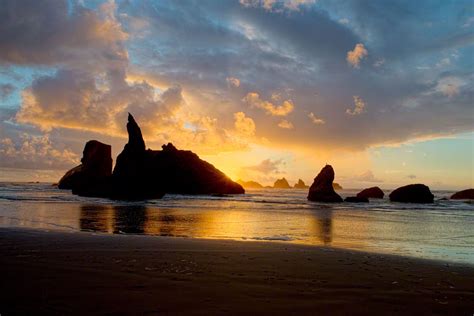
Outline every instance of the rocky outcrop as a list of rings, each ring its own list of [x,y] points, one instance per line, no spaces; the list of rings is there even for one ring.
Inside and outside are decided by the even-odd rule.
[[[263,188],[263,185],[255,181],[245,181],[241,179],[240,179],[236,181],[238,183],[246,189],[259,189]]]
[[[170,143],[162,146],[162,151],[147,151],[146,172],[154,178],[156,183],[164,189],[166,193],[189,194],[242,194],[246,192],[241,185],[233,181],[211,164],[201,159],[193,152],[184,150],[179,150]]]
[[[108,197],[115,199],[124,199],[128,200],[160,198],[166,193],[189,194],[241,194],[245,192],[241,185],[233,181],[212,165],[202,160],[191,151],[179,150],[170,143],[162,146],[162,150],[155,151],[147,149],[140,128],[133,117],[129,113],[127,127],[129,139],[122,152],[118,155],[116,165],[111,175],[112,164],[111,160],[106,173],[95,167],[94,159],[90,160],[85,151],[82,165],[70,170],[61,180],[64,184],[60,188],[72,188],[74,193],[83,195]],[[95,183],[88,182],[77,186],[75,178],[85,174],[95,179]],[[110,145],[104,145],[108,147],[108,154],[110,158]],[[100,156],[97,152],[93,157]]]
[[[312,201],[329,202],[343,202],[342,198],[334,191],[333,184],[335,174],[333,169],[331,165],[326,165],[320,172],[315,179],[309,190],[308,196],[308,200]]]
[[[283,179],[277,179],[274,184],[273,188],[283,189],[287,189],[291,188],[286,178],[281,178]]]
[[[384,195],[384,193],[378,186],[374,187],[367,188],[358,193],[356,196],[360,198],[365,198],[369,199],[370,198],[383,199]]]
[[[72,189],[73,193],[82,196],[102,196],[107,194],[108,190],[108,180],[112,172],[111,146],[95,140],[92,140],[86,143],[80,165],[68,171],[60,180],[58,184],[58,188],[63,189]]]
[[[369,201],[370,200],[366,197],[360,197],[354,196],[356,197],[346,197],[344,200],[344,202],[357,203],[368,203]]]
[[[309,186],[306,185],[303,180],[299,179],[297,183],[294,186],[294,188],[303,189],[305,189],[309,187]]]
[[[465,189],[467,190],[460,191],[453,194],[450,198],[451,199],[472,199],[470,200],[474,199],[474,189]]]
[[[404,186],[397,189],[390,193],[389,197],[391,201],[397,202],[412,203],[433,203],[434,197],[429,188],[429,187],[423,184],[409,184],[411,185]]]
[[[333,186],[334,190],[341,190],[344,188],[339,184],[334,182],[332,186]]]

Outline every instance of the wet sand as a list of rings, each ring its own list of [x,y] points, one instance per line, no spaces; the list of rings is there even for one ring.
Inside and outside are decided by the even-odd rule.
[[[50,232],[35,230],[2,228],[0,232],[0,265],[2,273],[0,315],[23,314],[101,314],[114,315],[137,314],[141,315],[168,314],[274,314],[364,315],[368,314],[417,315],[472,315],[474,311],[474,266],[326,248],[303,246],[281,243],[255,242],[96,234],[84,232]]]

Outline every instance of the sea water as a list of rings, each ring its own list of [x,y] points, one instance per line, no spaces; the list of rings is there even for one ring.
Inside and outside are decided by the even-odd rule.
[[[307,190],[295,189],[270,189],[248,190],[246,194],[219,197],[199,195],[195,196],[167,195],[162,199],[137,202],[114,201],[106,199],[78,197],[65,190],[60,190],[50,184],[22,183],[0,183],[0,226],[73,231],[88,231],[115,234],[138,234],[195,238],[229,239],[247,241],[281,242],[341,248],[474,264],[474,205],[468,201],[442,200],[454,193],[450,191],[434,191],[436,201],[432,204],[406,204],[389,202],[387,190],[385,199],[374,199],[367,203],[321,203],[306,201]],[[359,190],[343,190],[337,192],[343,197],[355,195]]]

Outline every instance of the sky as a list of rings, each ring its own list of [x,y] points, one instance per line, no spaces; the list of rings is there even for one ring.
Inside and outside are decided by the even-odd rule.
[[[462,189],[474,186],[474,4],[469,0],[386,1],[290,0],[108,1],[66,0],[0,0],[0,181],[56,181],[69,169],[79,164],[85,142],[93,138],[112,145],[114,159],[127,141],[126,127],[127,113],[132,113],[142,129],[148,148],[157,149],[169,141],[181,149],[192,150],[234,179],[255,180],[267,185],[284,176],[292,184],[301,177],[308,185],[326,163],[334,166],[337,182],[348,188],[358,188],[376,185],[388,189],[411,183],[424,183],[435,189]]]

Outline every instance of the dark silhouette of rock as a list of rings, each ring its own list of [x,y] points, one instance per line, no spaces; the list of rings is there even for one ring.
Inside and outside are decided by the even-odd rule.
[[[401,187],[397,188],[397,189],[390,193],[389,197],[391,201],[397,202],[412,203],[433,203],[434,199],[434,195],[430,191],[429,187],[423,184],[412,184]]]
[[[147,199],[155,199],[160,198],[165,194],[165,190],[159,178],[154,174],[150,173],[150,155],[146,148],[140,128],[131,114],[129,112],[127,126],[128,138],[128,142],[124,147],[123,151],[117,156],[117,161],[113,172],[111,196],[114,199],[136,200]]]
[[[238,183],[245,188],[256,189],[263,188],[263,186],[259,183],[255,181],[245,181],[241,179],[237,180],[237,184]]]
[[[72,189],[74,194],[85,196],[102,196],[107,194],[108,190],[107,185],[108,179],[111,175],[112,169],[111,146],[95,140],[92,140],[86,143],[80,165],[68,171],[61,179],[58,184],[58,188],[63,189]]]
[[[166,193],[189,194],[241,194],[246,193],[240,184],[234,182],[212,165],[202,160],[195,154],[190,151],[179,150],[170,143],[162,146],[162,150],[154,151],[146,148],[140,128],[130,113],[129,113],[127,127],[129,139],[123,150],[118,156],[114,170],[111,176],[111,158],[108,172],[103,172],[95,162],[101,155],[94,152],[90,157],[87,145],[84,153],[83,164],[69,171],[62,179],[63,185],[59,188],[72,188],[75,194],[107,197],[115,199],[123,199],[130,200],[160,198]],[[76,178],[82,179],[85,174],[96,182],[87,181],[78,185]],[[108,154],[110,158],[110,146],[108,146]]]
[[[202,160],[194,153],[190,151],[179,150],[171,143],[162,146],[162,150],[145,150],[145,144],[139,127],[130,114],[127,128],[129,135],[129,142],[119,156],[113,173],[114,183],[119,183],[114,188],[113,192],[119,195],[129,195],[140,199],[159,196],[165,193],[186,194],[241,194],[246,193],[241,185],[231,180],[223,173],[207,162]]]
[[[356,197],[346,197],[344,200],[344,202],[357,203],[368,203],[369,201],[370,200],[366,197],[360,197],[354,196]]]
[[[455,193],[449,198],[452,199],[467,199],[465,200],[472,199],[470,200],[474,199],[474,189],[467,189]]]
[[[384,195],[384,193],[378,186],[374,187],[367,188],[358,193],[356,196],[360,198],[372,198],[383,199]]]
[[[309,188],[310,187],[306,185],[303,180],[299,179],[297,183],[294,186],[294,188],[303,189]]]
[[[277,179],[275,182],[273,187],[275,188],[282,189],[287,189],[291,188],[288,182],[285,178],[281,178],[283,179]]]
[[[343,202],[342,198],[335,192],[333,186],[333,182],[335,175],[333,168],[329,165],[326,165],[320,172],[315,179],[309,190],[308,196],[308,200],[312,201],[329,202]]]
[[[332,186],[333,186],[334,190],[341,190],[344,188],[339,184],[334,182]]]

